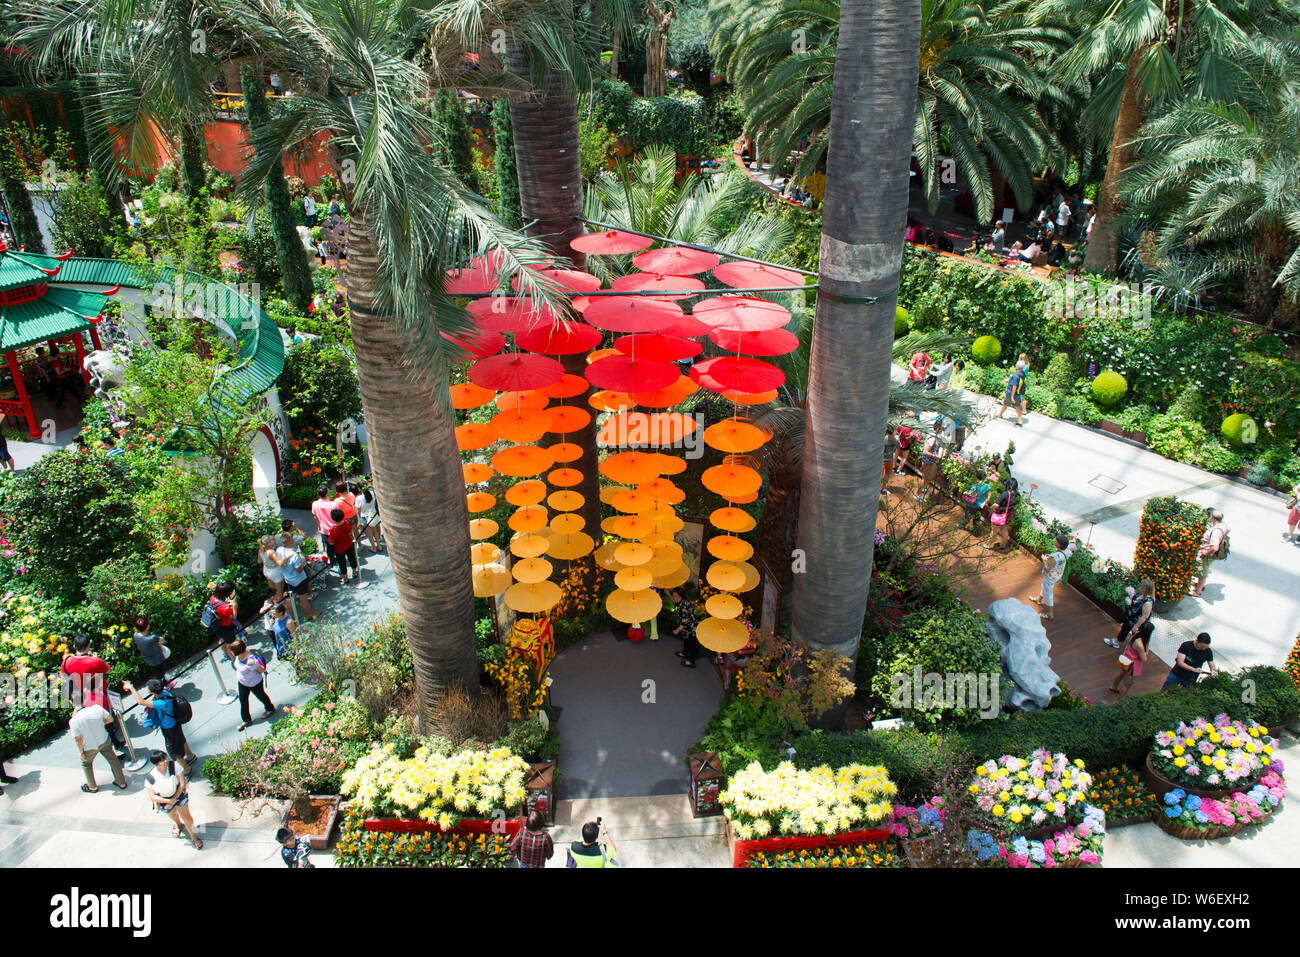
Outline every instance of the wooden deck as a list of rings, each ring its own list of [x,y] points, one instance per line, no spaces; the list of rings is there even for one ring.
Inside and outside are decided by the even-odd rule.
[[[956,527],[961,512],[955,504],[941,510],[933,509],[922,520],[927,523],[942,524],[942,528],[929,527],[923,537],[936,544],[935,551],[943,551],[942,541],[949,542],[950,557],[938,562],[950,576],[954,590],[975,608],[984,611],[993,600],[1011,597],[1023,599],[1039,594],[1042,564],[1037,557],[1018,547],[1004,554],[979,547],[989,531],[986,524],[978,537]],[[1113,703],[1118,697],[1107,689],[1117,672],[1118,651],[1102,643],[1104,638],[1114,638],[1120,629],[1117,622],[1076,589],[1061,582],[1056,588],[1054,618],[1044,623],[1051,646],[1051,668],[1073,689],[1095,703]],[[919,476],[895,476],[890,483],[891,494],[879,515],[876,526],[888,534],[890,522],[908,524],[918,513],[911,494],[920,487]],[[1160,689],[1170,665],[1150,655],[1141,676],[1133,682],[1129,694],[1138,694]]]

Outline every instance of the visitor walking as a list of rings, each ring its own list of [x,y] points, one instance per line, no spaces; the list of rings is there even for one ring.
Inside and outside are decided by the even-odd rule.
[[[523,827],[518,830],[509,845],[509,850],[520,868],[536,869],[545,867],[545,862],[553,857],[554,853],[553,839],[546,829],[546,820],[541,811],[534,809],[528,813]]]
[[[275,834],[276,843],[280,845],[280,856],[284,864],[291,869],[307,869],[316,867],[310,861],[310,854],[311,850],[310,839],[303,837],[298,837],[288,826],[281,826]]]
[[[1154,623],[1147,619],[1129,637],[1117,661],[1118,669],[1110,684],[1109,690],[1118,695],[1121,700],[1129,691],[1134,680],[1141,675],[1145,663],[1150,653],[1150,639],[1154,629]]]
[[[115,723],[111,714],[97,702],[79,706],[70,719],[69,727],[80,756],[86,782],[80,789],[87,793],[97,793],[99,789],[96,780],[93,765],[96,756],[103,754],[108,764],[114,780],[114,786],[124,791],[127,786],[121,761],[111,746],[108,728]]]
[[[581,830],[581,840],[571,842],[567,855],[566,866],[573,868],[603,868],[616,863],[617,847],[602,826],[602,820],[599,816],[595,821],[585,823]],[[602,835],[607,840],[601,841]]]
[[[9,449],[5,436],[0,431],[0,466],[11,472],[16,471],[16,463]]]
[[[882,493],[887,496],[891,494],[888,488],[889,481],[894,471],[895,460],[901,445],[896,433],[895,427],[891,425],[886,428],[883,452],[883,460],[881,484]]]
[[[1005,489],[994,503],[990,514],[991,534],[992,544],[981,543],[983,547],[995,550],[1010,547],[1010,532],[1015,509],[1018,502],[1018,480],[1009,478]]]
[[[1199,572],[1190,590],[1190,594],[1195,597],[1200,597],[1206,582],[1211,564],[1228,556],[1230,529],[1223,523],[1224,515],[1219,509],[1207,509],[1209,523],[1203,535],[1201,545],[1198,552]]]
[[[168,756],[175,761],[180,762],[187,773],[197,758],[189,745],[182,726],[192,717],[192,709],[188,701],[179,698],[156,677],[146,681],[146,689],[150,694],[150,699],[144,699],[130,682],[123,682],[123,687],[144,711],[143,724],[148,728],[158,727],[162,735]]]
[[[907,426],[900,426],[897,432],[898,446],[895,456],[893,475],[902,475],[904,467],[907,463],[912,444],[915,440],[913,430]]]
[[[292,619],[285,604],[281,603],[275,606],[272,612],[272,633],[278,660],[283,660],[288,657],[291,645],[297,636],[297,625]]]
[[[369,541],[371,553],[378,553],[382,548],[381,527],[378,508],[377,498],[372,487],[367,486],[363,490],[357,485],[355,489],[357,496],[357,508],[360,521],[360,529]]]
[[[329,534],[331,549],[335,557],[341,579],[345,584],[360,581],[357,552],[351,524],[347,521],[345,513],[341,508],[334,508],[330,514],[334,524]],[[351,568],[350,574],[348,570],[349,564]]]
[[[303,615],[309,622],[317,616],[310,608],[309,602],[312,592],[311,582],[306,572],[306,561],[299,549],[295,534],[289,529],[280,534],[280,545],[276,554],[283,560],[282,567],[284,571],[286,589],[289,594],[289,604],[292,609],[295,595]]]
[[[317,524],[321,545],[326,554],[327,561],[332,563],[336,560],[329,542],[329,535],[333,528],[334,524],[332,513],[336,507],[331,497],[329,488],[322,483],[317,489],[317,499],[311,504],[310,509]]]
[[[1067,199],[1062,195],[1058,195],[1057,199],[1056,220],[1056,234],[1061,239],[1065,239],[1068,234],[1072,219],[1072,213]]]
[[[0,785],[4,784],[11,784],[16,783],[19,779],[8,774],[4,766],[3,761],[0,761]],[[4,787],[0,786],[0,795],[4,794]]]
[[[1121,648],[1131,633],[1139,629],[1149,621],[1154,607],[1154,582],[1149,579],[1142,579],[1136,592],[1130,586],[1126,591],[1125,607],[1119,633],[1114,639],[1103,639],[1106,644],[1117,649]]]
[[[921,452],[921,465],[922,487],[916,494],[917,499],[923,501],[931,495],[931,487],[936,481],[943,453],[943,426],[941,418],[937,418]]]
[[[153,632],[150,626],[150,620],[142,614],[136,617],[133,624],[134,628],[133,641],[137,651],[145,662],[152,670],[155,678],[161,681],[165,680],[166,662],[171,653],[161,636]],[[124,688],[130,689],[124,682]]]
[[[234,658],[232,647],[239,635],[238,608],[234,596],[234,584],[227,582],[212,585],[212,594],[203,609],[202,622],[216,641],[229,660]]]
[[[317,212],[315,200],[310,194],[303,197],[303,207],[305,223],[308,227],[315,227],[317,223]]]
[[[1212,676],[1217,674],[1217,667],[1214,663],[1210,634],[1201,631],[1193,641],[1185,641],[1179,646],[1174,664],[1162,687],[1166,689],[1176,684],[1187,688],[1202,675]]]
[[[1003,402],[996,418],[1001,419],[1005,411],[1011,407],[1017,414],[1016,426],[1023,426],[1023,418],[1022,401],[1027,385],[1027,377],[1024,372],[1024,368],[1019,361],[1005,384]]]
[[[997,479],[996,473],[991,473],[981,478],[963,494],[963,514],[957,526],[964,529],[970,521],[972,534],[978,534],[982,515],[982,510],[991,492],[991,482]]]
[[[1284,539],[1290,542],[1295,542],[1295,529],[1300,520],[1300,484],[1292,489],[1292,494],[1285,505],[1288,509],[1287,524],[1287,530],[1284,534]]]
[[[236,730],[244,731],[251,722],[249,703],[250,696],[256,696],[266,709],[263,717],[269,719],[274,715],[276,709],[266,690],[264,677],[267,673],[264,660],[252,654],[243,640],[237,640],[230,646],[235,655],[235,668],[238,680],[241,721]]]
[[[683,639],[683,650],[674,653],[682,659],[681,666],[694,670],[696,659],[700,656],[701,648],[696,633],[698,618],[694,602],[686,597],[680,589],[676,589],[671,592],[678,620],[678,624],[673,633]]]
[[[145,792],[155,810],[166,815],[173,822],[172,837],[181,837],[182,829],[196,851],[203,849],[204,843],[196,834],[193,818],[189,806],[188,783],[184,766],[178,767],[174,760],[169,759],[168,754],[160,750],[151,750],[148,757],[153,766],[147,777]]]
[[[264,576],[270,585],[277,601],[283,597],[285,589],[285,578],[283,568],[283,561],[277,553],[277,544],[275,538],[271,535],[266,535],[259,538],[258,557],[262,564],[262,569]]]
[[[1042,606],[1040,617],[1048,621],[1054,617],[1054,590],[1058,582],[1064,577],[1068,560],[1078,545],[1077,540],[1060,533],[1055,539],[1056,551],[1041,556],[1043,567],[1040,596],[1030,596],[1030,600]]]
[[[90,638],[84,634],[76,634],[72,641],[73,652],[64,658],[61,667],[69,697],[73,704],[98,705],[112,716],[113,712],[111,702],[107,694],[107,675],[110,669],[105,660],[90,651]],[[126,757],[126,742],[118,723],[114,720],[108,727],[108,735],[121,756]]]

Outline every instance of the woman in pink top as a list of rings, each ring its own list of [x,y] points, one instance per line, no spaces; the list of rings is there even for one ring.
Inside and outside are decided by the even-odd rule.
[[[317,523],[320,541],[328,561],[334,561],[334,556],[332,548],[329,544],[329,535],[335,524],[331,516],[333,509],[337,507],[331,499],[328,486],[321,484],[317,490],[318,498],[312,504],[310,509]]]

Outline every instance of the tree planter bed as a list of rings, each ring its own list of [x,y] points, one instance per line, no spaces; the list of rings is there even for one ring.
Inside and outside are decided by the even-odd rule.
[[[757,853],[778,854],[785,852],[852,846],[860,844],[877,844],[885,842],[889,836],[888,829],[852,831],[834,835],[791,836],[749,840],[738,839],[732,826],[728,824],[727,833],[729,850],[732,856],[733,868],[743,868],[750,858]]]
[[[298,836],[308,837],[312,851],[324,851],[329,847],[338,822],[342,798],[338,795],[309,795],[308,800],[313,816],[306,821],[293,817],[294,810],[292,802],[282,816],[281,825],[290,828]]]

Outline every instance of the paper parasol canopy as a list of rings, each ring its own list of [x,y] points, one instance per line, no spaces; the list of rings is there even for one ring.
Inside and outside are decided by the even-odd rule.
[[[655,505],[655,500],[652,495],[632,489],[624,489],[613,496],[609,504],[617,510],[624,513],[635,514],[651,510]]]
[[[472,564],[477,565],[486,564],[494,562],[500,557],[501,551],[497,546],[487,542],[481,542],[471,546],[470,551]]]
[[[489,423],[469,423],[455,427],[454,432],[457,446],[462,452],[484,448],[496,441],[497,437],[495,428]]]
[[[616,542],[609,542],[596,549],[594,557],[597,563],[607,570],[618,570],[624,567],[615,557],[615,551],[624,543]]]
[[[512,538],[509,544],[510,552],[520,558],[531,558],[547,553],[550,543],[549,539],[542,535],[534,533],[516,533]]]
[[[762,405],[775,401],[778,394],[776,390],[758,393],[744,393],[727,390],[723,390],[720,394],[726,399],[740,405]]]
[[[748,466],[736,463],[729,463],[725,463],[706,470],[701,477],[702,484],[708,489],[725,498],[731,499],[755,493],[761,488],[761,476],[759,472]]]
[[[735,619],[707,618],[698,624],[696,632],[697,639],[702,647],[718,653],[729,653],[739,651],[749,643],[750,637],[748,628]]]
[[[703,436],[705,443],[714,449],[727,453],[747,453],[759,448],[772,438],[772,434],[770,430],[740,418],[733,417],[716,423],[705,429]]]
[[[614,558],[622,565],[631,567],[646,564],[653,558],[653,549],[647,545],[633,542],[629,542],[618,546],[614,553]]]
[[[670,408],[678,404],[689,396],[698,391],[699,387],[689,376],[679,374],[678,379],[661,389],[637,392],[632,395],[633,402],[637,405],[653,408]]]
[[[661,502],[671,506],[678,504],[684,500],[684,491],[676,486],[671,480],[661,477],[637,486],[638,491],[650,496],[657,502]]]
[[[690,298],[694,293],[705,289],[705,283],[692,277],[664,275],[645,273],[631,273],[615,279],[610,286],[613,290],[621,292],[639,292],[664,291],[666,295],[650,297],[656,300],[669,301]]]
[[[622,622],[633,624],[647,621],[655,617],[662,608],[662,600],[658,593],[649,589],[632,592],[619,589],[611,593],[606,600],[606,607],[611,616]]]
[[[701,302],[694,307],[692,314],[695,319],[711,327],[718,327],[753,332],[784,328],[791,320],[789,309],[768,300],[744,296],[722,296]]]
[[[738,617],[743,610],[743,603],[733,595],[722,593],[718,593],[709,597],[705,604],[705,609],[709,616],[721,619],[733,619]]]
[[[707,335],[713,327],[691,315],[683,314],[684,315],[669,318],[664,322],[656,326],[653,331],[659,334],[692,338]]]
[[[641,358],[672,362],[696,356],[702,351],[703,347],[701,343],[685,337],[664,335],[656,333],[635,333],[615,339],[614,347],[624,354]]]
[[[784,372],[778,367],[762,360],[741,357],[724,356],[708,359],[694,365],[690,371],[693,381],[712,389],[715,381],[724,391],[739,391],[753,393],[772,390],[780,386],[785,380]]]
[[[612,504],[613,497],[621,492],[627,490],[627,486],[607,485],[601,485],[599,495],[600,501],[604,504],[608,505]]]
[[[534,479],[517,482],[505,491],[505,498],[508,503],[519,507],[539,504],[547,494],[547,483]]]
[[[583,428],[592,421],[592,415],[586,410],[574,405],[558,405],[545,410],[549,420],[547,428],[547,432],[562,434],[575,432]]]
[[[475,360],[487,357],[500,352],[506,346],[506,338],[499,332],[481,329],[458,335],[454,335],[444,332],[439,334],[445,339],[453,344],[463,352],[465,360]]]
[[[750,504],[758,500],[758,492],[756,491],[751,493],[743,495],[733,495],[730,499],[731,504],[739,505]]]
[[[566,467],[553,470],[547,474],[547,481],[552,485],[562,488],[575,486],[581,484],[583,477],[581,471]]]
[[[686,464],[683,458],[679,456],[661,453],[652,453],[658,463],[660,474],[664,476],[670,476],[680,474],[686,470]]]
[[[546,390],[529,390],[527,391],[506,391],[495,397],[495,404],[500,412],[518,411],[526,412],[543,410],[550,399]]]
[[[570,512],[557,514],[550,521],[550,528],[559,535],[568,535],[582,531],[585,525],[585,520],[581,515]]]
[[[555,511],[562,512],[574,511],[582,507],[585,501],[584,497],[581,493],[569,490],[561,490],[551,493],[546,499],[548,506]]]
[[[640,297],[601,297],[592,301],[583,314],[584,319],[593,326],[611,331],[629,333],[658,331],[664,326],[683,315],[682,309],[675,303]]]
[[[562,560],[573,560],[581,557],[591,552],[594,547],[594,540],[584,532],[576,532],[569,534],[558,534],[553,537],[547,552],[551,557]]]
[[[493,507],[496,503],[496,497],[490,493],[482,492],[472,492],[467,495],[467,505],[469,512],[474,513],[485,511]]]
[[[738,562],[748,560],[754,553],[753,546],[738,537],[727,535],[718,535],[710,538],[706,544],[709,554],[720,561]]]
[[[508,524],[511,529],[521,532],[536,532],[547,526],[548,514],[544,507],[537,505],[520,507],[513,512],[508,520]]]
[[[582,457],[583,451],[582,446],[569,442],[553,443],[547,447],[556,463],[566,463],[576,461]]]
[[[479,360],[469,367],[469,380],[479,386],[500,391],[523,391],[541,388],[555,383],[563,379],[564,371],[562,365],[555,359],[531,353],[507,353]]]
[[[601,390],[593,393],[588,399],[588,404],[599,411],[616,412],[631,408],[636,402],[630,393],[607,390]]]
[[[745,573],[737,564],[723,561],[711,563],[706,573],[706,579],[709,585],[722,591],[740,591],[746,580]]]
[[[544,269],[544,278],[554,281],[562,288],[569,292],[590,292],[598,290],[602,280],[588,272],[571,269],[559,268]]]
[[[493,455],[492,465],[495,470],[504,475],[515,477],[522,477],[536,475],[553,465],[553,459],[549,451],[535,446],[524,445],[506,448]]]
[[[473,301],[466,306],[466,311],[477,320],[479,328],[488,332],[518,334],[532,329],[548,327],[564,320],[564,316],[548,309],[528,298],[520,297],[490,296]]]
[[[546,410],[533,411],[512,409],[498,413],[490,422],[500,439],[514,443],[529,444],[539,440],[548,430],[550,417]]]
[[[599,464],[599,472],[615,481],[626,484],[636,484],[649,481],[659,476],[663,470],[661,459],[673,457],[658,454],[638,451],[628,451],[610,455]]]
[[[761,577],[757,568],[746,560],[733,563],[746,577],[740,588],[735,591],[740,594],[748,593],[758,587]]]
[[[495,472],[491,466],[485,463],[474,463],[467,463],[462,466],[463,477],[466,484],[478,484],[489,480]]]
[[[624,355],[606,357],[588,365],[585,375],[591,383],[601,389],[616,390],[628,392],[647,391],[662,388],[676,381],[680,373],[674,364],[650,359],[634,358]],[[759,360],[731,360],[752,362]]]
[[[637,539],[650,534],[655,530],[655,526],[651,518],[647,516],[633,515],[622,515],[609,520],[609,531],[622,538]]]
[[[735,288],[802,287],[805,283],[805,277],[797,271],[755,263],[737,262],[728,262],[713,269],[713,275],[720,281]]]
[[[590,233],[579,236],[570,241],[570,246],[575,250],[589,254],[602,255],[618,255],[636,252],[646,249],[652,244],[654,240],[631,233],[615,230]]]
[[[590,385],[584,377],[567,373],[560,381],[537,391],[542,395],[555,399],[572,398],[583,394],[589,389]]]
[[[514,611],[526,613],[540,613],[552,607],[562,599],[562,592],[559,586],[549,581],[542,581],[533,584],[518,582],[507,589],[504,596],[505,604]]]
[[[663,589],[675,588],[683,584],[690,579],[691,573],[688,566],[682,563],[675,570],[663,575],[656,576],[655,581],[655,587]]]
[[[444,292],[453,295],[485,295],[491,292],[497,287],[499,279],[494,269],[490,272],[482,268],[459,268],[445,271]]]
[[[651,587],[653,583],[653,574],[644,567],[628,567],[617,572],[614,579],[617,588],[630,592],[642,591]]]
[[[517,334],[516,343],[520,348],[547,355],[566,355],[586,352],[598,345],[602,337],[601,331],[585,323],[575,321],[530,329]]]
[[[669,539],[684,527],[684,520],[675,514],[657,515],[651,514],[643,517],[649,517],[653,524],[655,533],[666,533]],[[643,541],[651,541],[655,536],[643,537]]]
[[[597,434],[597,443],[606,446],[672,446],[698,427],[693,416],[672,412],[647,413],[635,411],[618,413],[606,419]]]
[[[542,581],[550,577],[553,567],[551,563],[542,557],[533,557],[515,562],[510,570],[515,579],[522,582],[533,583]]]
[[[716,509],[710,514],[710,522],[719,529],[730,532],[740,534],[750,531],[756,526],[755,519],[742,509],[727,506]]]
[[[664,275],[693,275],[713,269],[720,261],[717,255],[700,250],[677,246],[670,246],[638,253],[632,260],[634,266],[642,271]]]
[[[503,566],[498,564],[484,564],[474,566],[472,572],[473,590],[475,597],[490,597],[499,594],[507,589],[512,583],[511,573]]]
[[[773,356],[787,354],[796,350],[799,346],[798,337],[787,329],[781,328],[758,331],[743,331],[727,328],[716,328],[710,332],[709,337],[715,344],[729,352],[753,356]]]
[[[496,395],[495,391],[466,382],[451,386],[449,390],[453,408],[463,410],[481,407],[494,399]]]
[[[473,519],[469,521],[470,537],[473,540],[480,540],[489,538],[496,534],[499,528],[498,524],[494,521],[489,519]]]

